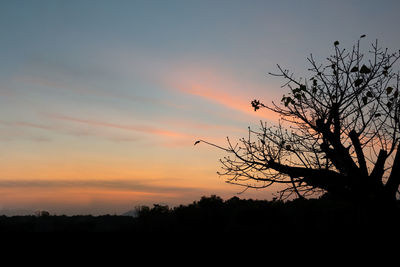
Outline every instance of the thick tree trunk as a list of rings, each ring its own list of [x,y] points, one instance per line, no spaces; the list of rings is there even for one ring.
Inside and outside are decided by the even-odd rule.
[[[270,160],[266,166],[277,171],[288,175],[292,178],[299,178],[298,180],[304,182],[310,186],[322,189],[334,195],[359,202],[363,202],[367,205],[374,203],[378,205],[390,202],[394,203],[400,183],[400,151],[398,148],[395,158],[390,176],[385,186],[383,185],[382,178],[384,171],[384,165],[387,158],[387,152],[383,150],[380,151],[377,161],[370,175],[360,175],[361,171],[356,171],[349,175],[330,170],[322,169],[314,169],[289,166]],[[328,151],[334,149],[324,148]],[[349,162],[347,166],[352,166]]]

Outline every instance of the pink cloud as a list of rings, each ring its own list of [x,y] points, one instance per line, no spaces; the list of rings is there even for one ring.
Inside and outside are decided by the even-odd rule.
[[[183,92],[194,95],[199,96],[205,99],[216,102],[228,108],[236,110],[246,114],[255,115],[251,108],[250,101],[250,97],[247,101],[240,96],[231,94],[224,90],[204,86],[202,85],[194,84],[189,86],[178,88]]]
[[[183,93],[199,97],[225,107],[229,109],[237,111],[248,116],[256,117],[262,119],[267,119],[275,121],[279,118],[277,115],[270,111],[265,109],[255,112],[251,105],[251,101],[260,96],[261,91],[264,96],[267,91],[263,86],[237,79],[221,71],[210,68],[192,68],[188,66],[181,71],[172,71],[166,74],[165,81],[168,86]]]

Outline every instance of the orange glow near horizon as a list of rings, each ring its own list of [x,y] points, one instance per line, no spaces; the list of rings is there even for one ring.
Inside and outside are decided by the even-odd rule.
[[[136,205],[167,202],[176,205],[193,201],[209,193],[231,198],[242,189],[227,185],[216,173],[220,167],[218,159],[225,156],[224,152],[202,144],[194,146],[195,140],[202,139],[224,146],[226,136],[241,137],[247,133],[247,128],[241,128],[240,124],[231,123],[225,125],[208,119],[207,115],[224,120],[234,112],[240,115],[233,120],[245,121],[247,117],[273,121],[278,119],[275,115],[265,109],[255,113],[250,104],[251,97],[229,89],[236,83],[231,79],[225,79],[226,75],[215,72],[207,74],[205,82],[200,82],[192,75],[185,75],[186,79],[175,79],[173,74],[169,78],[166,87],[179,97],[193,96],[210,103],[200,108],[209,113],[208,106],[217,108],[221,113],[202,115],[203,117],[194,119],[166,114],[158,114],[155,118],[145,119],[135,116],[135,111],[125,117],[102,116],[92,112],[84,112],[74,113],[74,110],[45,110],[38,113],[39,119],[20,118],[16,120],[0,120],[0,127],[13,129],[9,136],[5,136],[11,141],[6,144],[8,155],[0,164],[2,171],[0,182],[0,210],[10,208],[24,206],[31,209],[46,209],[57,214],[62,210],[72,215],[75,206],[75,212],[91,211],[101,215],[101,210],[111,212],[121,212]],[[158,103],[175,111],[191,112],[183,103],[164,100]],[[246,196],[270,197],[270,192],[249,192]],[[51,81],[45,85],[52,85]],[[15,138],[21,139],[18,143]]]
[[[218,159],[225,156],[224,152],[202,145],[193,146],[196,140],[201,139],[224,146],[226,136],[243,137],[248,130],[232,123],[227,125],[209,121],[206,117],[194,120],[182,117],[170,117],[166,114],[161,114],[154,120],[131,117],[124,118],[108,116],[99,116],[62,110],[47,110],[39,113],[41,120],[20,119],[12,121],[0,120],[0,127],[10,127],[19,132],[20,138],[27,136],[23,142],[11,142],[7,144],[9,155],[0,165],[2,172],[0,180],[0,208],[24,206],[34,209],[46,209],[57,212],[57,206],[71,214],[74,206],[76,211],[91,210],[96,213],[101,214],[100,206],[107,207],[102,210],[121,212],[136,205],[165,202],[176,205],[193,201],[204,195],[213,194],[231,197],[242,189],[227,185],[216,173],[220,167]],[[265,110],[255,113],[250,104],[250,96],[229,90],[236,83],[231,79],[225,79],[226,75],[215,72],[207,74],[205,83],[196,81],[192,74],[185,79],[174,80],[174,75],[169,76],[168,89],[173,88],[178,96],[195,96],[224,111],[211,116],[224,118],[234,111],[241,116],[236,118],[243,121],[248,117],[272,121],[277,120],[277,116]],[[190,112],[185,106],[182,110],[178,101],[165,104],[168,108]],[[267,192],[249,192],[247,196],[261,196],[266,199],[271,194]],[[10,141],[14,138],[11,132]],[[51,81],[45,85],[52,85]],[[204,105],[204,110],[209,112]]]
[[[97,188],[64,188],[60,187],[50,189],[44,188],[4,188],[0,189],[0,194],[2,194],[2,208],[13,208],[22,209],[23,206],[28,210],[47,210],[54,214],[60,215],[89,214],[100,215],[108,213],[111,214],[119,214],[133,209],[138,205],[151,205],[157,199],[178,203],[182,197],[182,194],[165,192],[148,192],[121,190],[116,190],[105,188],[101,189]],[[60,209],[65,211],[59,211]]]

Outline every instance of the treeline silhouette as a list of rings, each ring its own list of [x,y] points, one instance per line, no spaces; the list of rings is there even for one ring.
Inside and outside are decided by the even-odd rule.
[[[357,204],[334,199],[325,196],[319,199],[299,199],[288,201],[274,201],[243,199],[236,197],[226,200],[214,195],[205,197],[188,205],[182,205],[171,208],[167,206],[155,204],[151,207],[145,206],[136,207],[136,217],[111,215],[95,216],[54,216],[47,214],[43,216],[0,216],[0,232],[119,232],[142,233],[180,233],[191,232],[195,233],[226,232],[249,233],[259,234],[278,233],[292,231],[298,233],[346,232],[372,228],[381,230],[397,228],[400,218],[398,205],[389,211],[374,206],[364,207]]]

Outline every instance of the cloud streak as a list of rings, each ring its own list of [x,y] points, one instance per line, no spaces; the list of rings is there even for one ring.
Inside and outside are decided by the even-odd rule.
[[[27,127],[32,128],[46,130],[53,130],[57,129],[56,127],[47,125],[40,124],[28,122],[23,122],[19,121],[15,122],[10,122],[0,121],[0,125],[1,124],[5,125],[10,126]]]
[[[178,89],[185,93],[201,97],[207,100],[215,102],[224,106],[230,109],[233,109],[241,112],[247,114],[258,116],[260,114],[256,114],[251,110],[250,101],[250,97],[248,102],[241,97],[230,94],[223,90],[216,90],[215,88],[211,88],[206,86],[198,85],[194,84],[187,87],[182,87]]]
[[[178,67],[166,74],[164,81],[168,87],[172,88],[178,92],[198,97],[217,104],[231,110],[234,110],[247,116],[256,117],[260,119],[277,120],[277,115],[270,111],[265,109],[256,113],[251,106],[251,101],[255,98],[265,94],[266,89],[259,85],[245,82],[228,75],[222,71],[213,69],[212,67],[195,67],[188,65],[190,66]]]
[[[132,131],[161,136],[167,137],[178,138],[187,137],[187,135],[179,132],[162,129],[150,126],[144,125],[128,125],[105,122],[97,120],[88,119],[84,119],[61,115],[57,114],[48,114],[49,117],[59,120],[67,121],[99,127],[103,127],[117,129]]]
[[[5,189],[27,189],[31,188],[50,189],[52,190],[57,189],[99,189],[115,191],[128,191],[135,192],[158,193],[191,193],[198,192],[199,189],[192,187],[184,187],[152,184],[148,182],[135,180],[0,180],[0,188]]]
[[[156,105],[160,105],[160,104],[168,106],[169,104],[162,100],[152,97],[139,96],[138,94],[124,92],[121,90],[107,90],[102,87],[96,86],[82,82],[73,81],[68,74],[60,73],[60,77],[64,77],[63,81],[40,77],[32,76],[26,76],[16,77],[15,79],[19,81],[28,86],[35,86],[39,87],[43,90],[47,90],[47,91],[56,89],[62,92],[69,92],[78,95],[82,95],[91,96],[95,98],[112,99],[124,100],[131,101],[137,103],[144,103]]]

